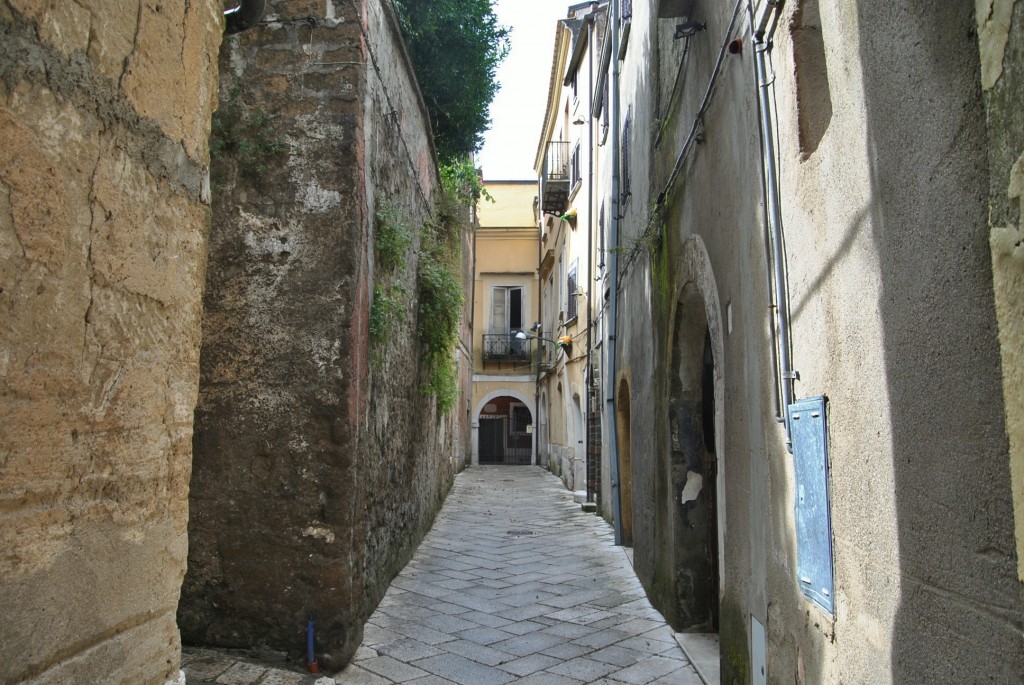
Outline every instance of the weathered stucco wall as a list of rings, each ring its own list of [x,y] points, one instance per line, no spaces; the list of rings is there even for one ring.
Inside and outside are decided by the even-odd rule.
[[[982,70],[982,87],[989,127],[988,147],[989,167],[989,220],[996,312],[999,329],[1007,435],[1009,441],[1019,579],[1024,582],[1024,37],[1024,3],[1019,0],[985,0],[977,3],[977,18]]]
[[[973,7],[922,2],[861,1],[857,6],[802,0],[784,8],[770,56],[779,153],[797,397],[827,394],[836,615],[831,618],[805,600],[797,584],[793,462],[774,414],[756,96],[749,32],[743,13],[730,36],[731,5],[698,4],[708,30],[691,37],[678,95],[670,97],[683,47],[653,15],[658,3],[636,3],[623,71],[623,116],[632,115],[632,196],[623,211],[618,374],[631,378],[632,508],[636,569],[658,607],[677,625],[704,630],[715,618],[699,600],[708,570],[719,575],[723,682],[750,682],[752,619],[767,629],[767,679],[776,682],[1020,681],[1022,674],[1024,597],[1018,577],[1005,414],[1013,436],[1013,411],[1003,404],[1004,393],[1020,395],[1006,356],[1012,349],[1019,272],[1008,268],[1019,239],[988,240],[1021,221],[1011,169],[1021,155],[1019,109],[1002,103],[1021,89],[984,91]],[[649,220],[694,123],[722,44],[742,33],[746,44],[740,54],[726,54],[694,145],[657,221]],[[692,463],[678,460],[714,428],[716,487],[709,492],[706,468],[700,497],[686,499]],[[706,325],[715,365],[703,389],[694,368],[706,345],[690,332]],[[1012,39],[1003,62],[1003,80],[1018,77]],[[717,506],[717,530],[695,537],[711,505]],[[704,267],[694,257],[699,238],[708,258]],[[699,409],[693,394],[715,399]]]
[[[216,100],[216,51],[221,39],[220,3],[93,2],[50,3],[7,0],[0,3],[0,305],[0,519],[0,613],[4,625],[0,648],[0,681],[7,683],[161,683],[178,678],[179,642],[174,613],[185,568],[187,504],[193,410],[197,393],[201,303],[209,214],[205,186],[210,115]]]
[[[427,120],[390,10],[378,2],[269,2],[265,24],[225,42],[221,54],[221,113],[238,112],[237,143],[214,164],[214,214],[205,304],[200,399],[197,411],[188,575],[182,593],[180,617],[183,638],[188,642],[303,654],[307,617],[315,619],[319,660],[326,667],[342,666],[361,641],[362,624],[433,519],[457,466],[461,426],[437,417],[432,400],[422,397],[415,301],[419,238],[407,249],[399,269],[385,274],[373,250],[378,211],[387,206],[393,222],[417,229],[430,219],[438,180]],[[401,302],[382,340],[370,340],[370,307],[376,284]],[[264,145],[246,167],[240,142]]]

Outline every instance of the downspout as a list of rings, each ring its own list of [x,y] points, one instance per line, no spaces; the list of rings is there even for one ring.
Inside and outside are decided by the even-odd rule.
[[[538,247],[536,292],[536,325],[542,327],[543,323],[543,310],[542,306],[543,294],[543,279],[541,273],[541,267],[543,256],[543,245],[542,241],[544,217],[543,212],[539,211],[540,205],[540,194],[534,199],[534,216],[537,223],[538,237],[537,243]],[[535,405],[537,414],[535,418],[536,424],[534,431],[534,465],[541,465],[540,439],[541,387],[541,373],[544,351],[542,341],[538,341],[536,349],[535,394]],[[541,335],[542,329],[533,331],[535,335]],[[543,464],[544,468],[550,469],[549,464]],[[545,416],[548,413],[545,407]],[[549,449],[545,446],[545,452]]]
[[[589,470],[590,454],[590,404],[593,391],[593,374],[592,339],[593,317],[592,294],[594,253],[593,248],[594,196],[593,192],[594,172],[594,153],[593,118],[592,113],[588,111],[587,124],[588,143],[587,234],[587,287],[586,291],[587,321],[586,351],[587,359],[587,390],[584,411],[584,419],[585,461],[588,465],[587,478],[587,502],[596,502],[596,482]],[[596,3],[592,3],[588,26],[588,110],[593,109],[594,89],[594,39]]]
[[[262,18],[265,10],[265,0],[241,0],[240,4],[232,9],[224,10],[225,24],[224,34],[235,34],[256,26]]]
[[[767,53],[770,48],[771,33],[766,34],[769,17],[782,4],[777,0],[766,0],[760,19],[755,21],[752,5],[749,9],[753,38],[755,75],[758,91],[758,108],[762,148],[762,170],[765,193],[766,215],[766,230],[770,238],[771,250],[770,255],[772,279],[774,283],[774,307],[777,336],[772,353],[777,351],[778,365],[778,377],[777,384],[781,386],[781,407],[777,407],[776,420],[785,425],[787,450],[792,451],[791,431],[788,416],[788,408],[794,398],[794,382],[799,376],[793,369],[790,353],[790,324],[784,250],[782,214],[769,90],[770,84],[767,73]]]
[[[611,0],[611,25],[612,47],[611,51],[612,69],[612,81],[610,90],[611,106],[611,130],[612,201],[610,214],[608,243],[609,259],[610,301],[608,313],[606,356],[606,402],[605,407],[609,441],[609,463],[612,497],[614,544],[621,547],[623,542],[615,401],[616,345],[618,294],[618,252],[617,248],[619,223],[619,168],[620,164],[619,123],[620,110],[619,103],[619,0]]]

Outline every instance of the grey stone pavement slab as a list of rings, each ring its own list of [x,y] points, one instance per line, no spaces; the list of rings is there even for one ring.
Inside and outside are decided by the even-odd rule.
[[[367,670],[394,683],[482,685],[511,682],[548,684],[609,683],[673,683],[698,685],[702,682],[660,614],[651,607],[623,549],[614,546],[613,531],[601,517],[583,511],[558,479],[539,467],[483,467],[470,468],[459,475],[432,529],[366,625],[366,640],[349,667],[333,677],[339,685],[363,683]],[[400,662],[414,670],[400,671],[393,662]],[[430,678],[411,678],[414,672],[429,674]]]
[[[339,674],[313,676],[208,650],[186,648],[182,661],[188,685],[388,685],[396,683],[423,685],[501,685],[511,683],[549,685],[594,683],[646,685],[702,685],[703,681],[660,614],[649,603],[623,548],[615,547],[611,527],[594,513],[585,513],[558,479],[537,466],[485,466],[469,468],[459,475],[439,515],[411,561],[395,580],[364,628],[364,640],[349,666]],[[700,653],[701,661],[712,660],[712,647]]]

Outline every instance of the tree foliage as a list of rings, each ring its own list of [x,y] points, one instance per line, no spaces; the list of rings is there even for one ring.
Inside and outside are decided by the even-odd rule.
[[[478,150],[483,142],[483,135],[490,125],[488,109],[499,87],[496,78],[497,67],[507,54],[509,29],[500,25],[492,7],[492,0],[394,0],[407,47],[430,117],[439,158],[444,163]]]

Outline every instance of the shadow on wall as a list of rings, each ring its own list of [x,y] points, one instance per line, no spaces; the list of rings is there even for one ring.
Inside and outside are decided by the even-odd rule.
[[[892,634],[892,682],[978,682],[982,675],[999,683],[1024,681],[1024,643],[1021,639],[1021,586],[1016,580],[1009,475],[987,228],[986,129],[979,84],[980,73],[973,3],[935,3],[928,0],[865,0],[858,4],[860,53],[863,66],[869,154],[872,161],[873,235],[881,263],[881,311],[890,407],[901,595]]]
[[[624,377],[619,380],[619,386],[616,393],[616,416],[618,447],[619,488],[622,544],[627,547],[633,547],[633,512],[632,479],[631,440],[631,405],[632,401],[628,379]]]

